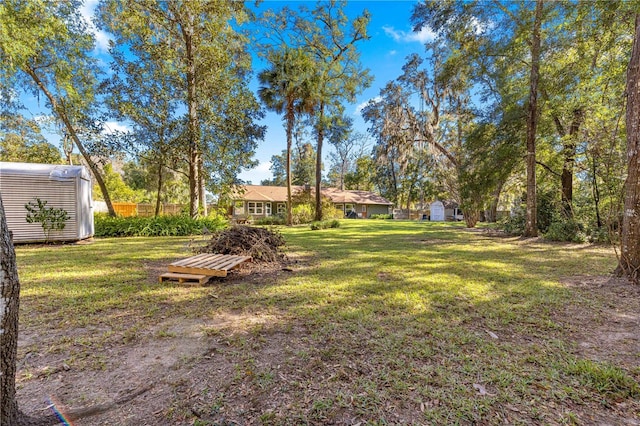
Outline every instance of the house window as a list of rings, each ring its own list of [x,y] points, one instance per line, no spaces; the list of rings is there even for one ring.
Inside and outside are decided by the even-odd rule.
[[[286,204],[284,203],[278,203],[277,206],[277,213],[280,214],[285,214],[286,212]]]
[[[367,207],[366,205],[362,205],[361,207],[361,211],[362,213],[366,213],[367,211]]]
[[[265,203],[265,214],[266,216],[270,216],[271,214],[271,203]]]
[[[248,213],[251,214],[263,214],[263,203],[261,202],[248,202]]]
[[[353,210],[355,210],[354,208],[354,204],[345,204],[345,212],[347,212],[347,213]]]
[[[342,204],[336,204],[336,209],[344,212],[344,205]]]
[[[235,201],[234,204],[234,215],[243,215],[244,213],[244,201]]]

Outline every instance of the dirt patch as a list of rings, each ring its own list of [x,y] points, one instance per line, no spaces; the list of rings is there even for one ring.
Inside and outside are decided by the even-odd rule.
[[[109,331],[103,328],[54,329],[50,334],[34,329],[21,330],[21,347],[38,347],[23,358],[18,380],[18,398],[22,410],[31,414],[50,414],[52,401],[61,409],[109,403],[137,389],[148,387],[147,391],[107,412],[74,422],[74,426],[122,425],[194,425],[313,424],[364,424],[378,416],[394,424],[420,424],[424,421],[423,412],[441,404],[437,397],[431,398],[411,389],[405,391],[407,397],[400,399],[384,387],[377,387],[369,393],[352,391],[361,383],[368,383],[382,368],[394,375],[394,365],[379,365],[371,358],[373,341],[355,327],[344,334],[326,333],[326,341],[313,336],[320,331],[271,309],[255,313],[239,309],[193,317],[188,315],[172,316],[150,325],[146,323],[135,340],[109,341],[100,347],[83,347],[82,336]],[[561,282],[575,294],[576,302],[555,313],[554,320],[563,325],[562,338],[574,342],[580,356],[617,365],[637,375],[640,362],[640,289],[624,281],[607,277],[568,277]],[[290,266],[249,264],[220,281],[212,281],[209,286],[236,286],[247,291],[276,282],[313,262],[312,258],[299,257]],[[632,415],[638,408],[617,405],[607,411],[577,404],[572,409],[593,424],[639,424]],[[425,355],[425,366],[436,380],[437,365],[447,363],[447,357],[440,354]],[[63,351],[54,350],[53,343],[66,337],[78,341]],[[382,281],[394,280],[392,272],[378,271],[376,279]],[[147,265],[150,275],[167,265],[163,261]],[[482,337],[500,342],[505,339],[502,335],[496,337],[483,328]],[[518,414],[523,407],[507,404],[506,409]],[[495,386],[488,385],[486,398],[499,391]],[[340,399],[329,399],[327,395],[339,395]],[[541,405],[541,409],[559,410]]]
[[[578,345],[579,351],[584,357],[600,361],[610,362],[626,368],[632,369],[640,365],[640,286],[634,286],[625,279],[606,276],[576,276],[563,279],[563,284],[574,289],[577,297],[581,297],[586,301],[597,298],[601,303],[590,305],[595,307],[589,310],[582,308],[577,308],[578,304],[566,306],[565,310],[562,314],[562,321],[571,327],[573,338]]]

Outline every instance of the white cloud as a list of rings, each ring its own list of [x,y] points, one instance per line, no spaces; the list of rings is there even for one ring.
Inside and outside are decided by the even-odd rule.
[[[116,122],[111,121],[109,122],[105,122],[103,128],[103,133],[108,135],[113,134],[117,132],[127,133],[131,132],[131,128],[123,124]]]
[[[436,35],[437,34],[427,27],[423,27],[420,32],[409,32],[401,30],[397,30],[391,26],[383,26],[383,29],[386,34],[393,39],[398,42],[418,42],[422,44],[435,39]]]
[[[89,32],[93,34],[96,42],[96,51],[101,52],[107,52],[109,47],[109,42],[111,38],[107,32],[99,30],[92,21],[92,17],[99,2],[99,0],[86,0],[82,5],[80,9],[80,13],[87,24]]]
[[[354,115],[360,115],[363,109],[369,105],[371,103],[376,103],[381,101],[383,99],[379,96],[376,96],[376,97],[363,102],[357,105],[354,112]]]
[[[271,172],[270,168],[271,170],[272,162],[270,161],[266,161],[268,162],[261,162],[252,170],[255,170],[257,172]]]
[[[397,51],[395,50],[391,50],[389,53],[390,56],[395,56],[397,53]]]

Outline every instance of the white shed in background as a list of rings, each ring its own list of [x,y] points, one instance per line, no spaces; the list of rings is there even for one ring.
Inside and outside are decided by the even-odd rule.
[[[47,202],[47,207],[62,208],[68,213],[69,218],[63,231],[53,231],[50,240],[55,241],[75,241],[85,239],[93,236],[94,230],[91,175],[84,166],[74,166],[22,163],[0,162],[0,191],[6,215],[8,228],[13,234],[13,242],[37,242],[44,241],[45,237],[40,223],[27,223],[25,204],[39,199]]]
[[[436,200],[430,204],[430,221],[445,221],[445,211],[444,204],[440,201]]]

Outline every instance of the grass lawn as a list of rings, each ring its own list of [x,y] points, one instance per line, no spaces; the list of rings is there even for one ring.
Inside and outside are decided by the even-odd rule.
[[[156,282],[168,262],[190,255],[187,238],[144,238],[98,239],[92,244],[17,247],[17,257],[22,286],[18,385],[19,403],[24,411],[33,413],[47,406],[46,399],[54,396],[61,406],[75,407],[107,402],[140,385],[153,384],[148,392],[106,414],[78,421],[77,425],[118,424],[140,425],[329,424],[636,424],[640,419],[639,290],[608,276],[617,262],[611,247],[551,243],[493,236],[485,232],[465,230],[460,224],[364,220],[343,221],[342,228],[312,231],[307,226],[282,229],[293,264],[290,271],[257,269],[193,288]]]

